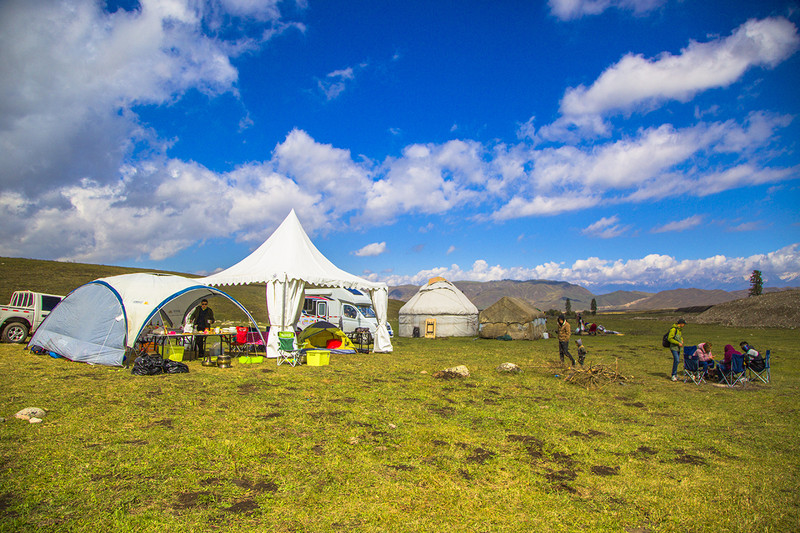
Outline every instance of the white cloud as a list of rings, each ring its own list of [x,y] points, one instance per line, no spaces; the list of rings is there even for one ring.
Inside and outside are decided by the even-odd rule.
[[[583,235],[605,239],[618,237],[626,232],[631,227],[619,224],[619,217],[615,215],[611,217],[603,217],[597,221],[582,230]]]
[[[304,131],[295,129],[290,132],[284,141],[275,148],[272,159],[277,171],[289,177],[311,194],[326,200],[319,207],[335,219],[341,217],[344,213],[355,210],[366,201],[366,195],[371,185],[371,169],[363,164],[359,164],[353,161],[350,151],[317,142]]]
[[[318,79],[317,84],[318,88],[328,102],[339,97],[354,81],[356,77],[356,72],[364,69],[368,67],[368,63],[362,63],[354,67],[348,67],[343,69],[335,70],[327,74],[324,79]]]
[[[317,80],[318,87],[328,101],[335,99],[343,93],[346,87],[347,82],[354,79],[353,69],[350,66],[349,68],[328,73],[325,79]]]
[[[653,106],[667,100],[688,101],[698,92],[714,88],[726,87],[739,80],[748,69],[758,66],[773,67],[793,54],[800,43],[796,26],[784,18],[769,18],[760,20],[750,20],[735,30],[731,36],[702,43],[693,41],[677,55],[663,53],[655,59],[648,60],[641,55],[629,54],[608,69],[588,88],[581,86],[567,90],[561,103],[562,114],[569,116],[596,115],[630,110],[636,106]]]
[[[614,8],[633,11],[635,14],[640,15],[647,13],[657,8],[666,3],[666,0],[549,0],[549,4],[552,14],[558,18],[564,20],[568,20],[580,18],[587,15],[598,15],[610,8]]]
[[[361,257],[368,257],[380,255],[386,252],[386,242],[381,242],[379,243],[373,243],[369,244],[354,252],[353,251],[354,255]]]
[[[746,287],[752,270],[759,269],[766,280],[789,282],[800,279],[800,273],[797,266],[800,262],[800,244],[793,244],[773,252],[745,257],[729,257],[717,255],[706,258],[679,260],[667,255],[651,254],[640,259],[620,260],[611,260],[594,257],[576,261],[571,266],[552,262],[530,267],[505,267],[498,265],[491,266],[484,260],[476,260],[470,270],[464,270],[455,264],[448,267],[437,267],[421,271],[412,276],[389,275],[382,279],[391,286],[406,284],[420,284],[434,276],[442,276],[451,281],[467,280],[474,281],[486,281],[508,279],[522,280],[541,279],[571,282],[589,288],[610,285],[626,285],[643,288],[675,285],[686,286],[687,280],[691,280],[692,286],[698,288],[728,286],[733,289]]]
[[[212,96],[227,92],[235,93],[238,73],[230,58],[257,45],[251,40],[229,32],[230,41],[204,32],[206,22],[222,13],[225,6],[236,9],[235,15],[258,16],[275,26],[280,26],[274,0],[261,1],[227,0],[219,4],[176,0],[170,2],[142,0],[139,10],[108,13],[102,10],[102,2],[77,0],[70,2],[35,2],[13,1],[0,3],[0,47],[3,51],[0,86],[0,190],[22,187],[27,194],[37,196],[61,182],[75,186],[87,175],[100,184],[114,184],[119,178],[119,169],[134,149],[160,153],[164,143],[132,113],[133,106],[169,104],[181,98],[189,88]]]
[[[477,192],[487,180],[488,171],[482,159],[484,149],[480,143],[473,141],[452,140],[440,145],[428,144],[416,144],[405,147],[401,158],[387,160],[381,170],[383,178],[373,183],[368,195],[364,211],[365,218],[370,221],[387,221],[402,213],[418,213],[429,214],[440,213],[481,199]]]
[[[451,254],[455,251],[456,251],[456,247],[453,245],[451,245],[448,249],[446,253],[446,255],[450,255]]]
[[[502,198],[506,192],[514,191],[514,195],[491,215],[492,220],[506,220],[519,217],[549,215],[578,210],[604,203],[644,202],[688,193],[698,196],[706,196],[737,188],[798,178],[800,168],[769,167],[762,161],[771,158],[770,146],[777,140],[777,132],[791,123],[791,117],[754,111],[742,125],[732,121],[699,124],[679,130],[668,124],[638,131],[636,136],[605,143],[597,142],[588,147],[564,146],[516,150],[518,169],[534,168],[528,172],[522,171],[511,179],[488,180],[494,194]],[[720,157],[736,153],[737,163]],[[703,168],[695,164],[698,158],[709,162]]]
[[[704,218],[702,215],[694,215],[678,221],[671,222],[655,228],[650,231],[653,233],[678,232],[687,230],[699,225],[703,222]]]

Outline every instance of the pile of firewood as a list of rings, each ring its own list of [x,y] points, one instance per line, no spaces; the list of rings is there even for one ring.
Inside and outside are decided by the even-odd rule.
[[[570,368],[564,372],[564,381],[570,383],[581,385],[588,389],[597,389],[613,383],[621,384],[626,382],[631,378],[625,376],[619,372],[618,363],[616,360],[613,367],[605,364],[599,363],[583,367],[575,366]]]

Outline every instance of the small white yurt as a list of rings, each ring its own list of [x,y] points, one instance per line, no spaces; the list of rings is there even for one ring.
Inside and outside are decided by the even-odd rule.
[[[431,279],[399,310],[399,337],[410,337],[415,336],[415,328],[417,336],[426,336],[426,322],[430,319],[435,319],[435,337],[477,336],[478,330],[478,309],[455,285],[441,277],[436,277]]]

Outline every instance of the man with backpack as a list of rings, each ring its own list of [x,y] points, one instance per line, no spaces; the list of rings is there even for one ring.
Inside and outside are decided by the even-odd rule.
[[[680,358],[680,354],[684,345],[682,337],[682,330],[686,323],[684,319],[680,318],[676,323],[675,322],[665,336],[665,340],[661,343],[666,346],[668,344],[673,357],[673,362],[671,380],[673,382],[677,381],[677,371]]]

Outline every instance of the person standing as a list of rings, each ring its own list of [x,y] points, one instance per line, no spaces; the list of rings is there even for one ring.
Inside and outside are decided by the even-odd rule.
[[[680,318],[677,322],[673,324],[668,333],[667,339],[670,345],[670,350],[673,357],[673,362],[671,380],[673,382],[677,381],[677,371],[680,358],[680,354],[684,345],[682,337],[682,330],[686,323],[684,319]]]
[[[213,311],[208,305],[208,299],[203,299],[198,307],[195,308],[190,316],[190,319],[194,327],[197,332],[203,332],[209,328],[215,321]],[[195,343],[198,353],[198,357],[202,357],[204,354],[206,337],[200,336],[195,338]]]
[[[565,354],[570,360],[572,365],[575,365],[575,361],[569,350],[569,340],[571,336],[571,326],[563,314],[557,318],[558,327],[558,331],[557,333],[559,345],[559,354],[561,363],[565,363]]]
[[[583,366],[585,358],[587,351],[582,342],[582,339],[578,339],[575,341],[578,348],[578,363],[582,366]]]

